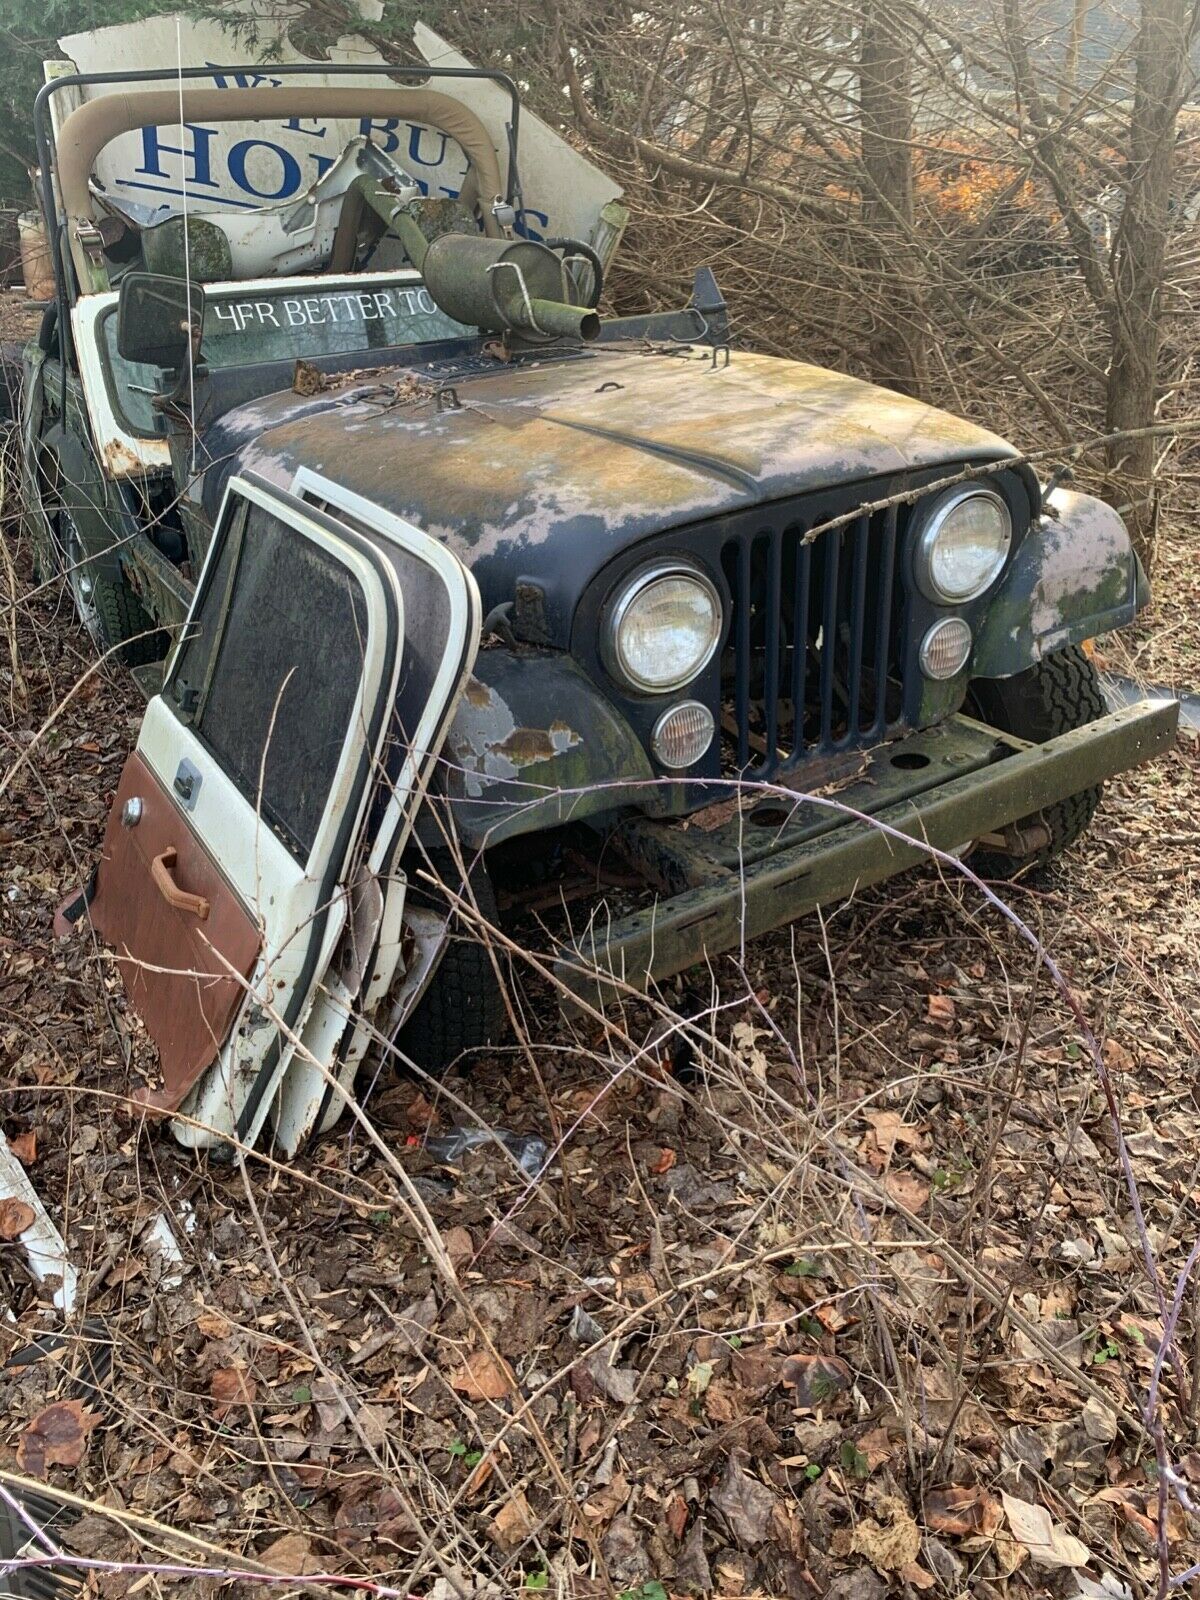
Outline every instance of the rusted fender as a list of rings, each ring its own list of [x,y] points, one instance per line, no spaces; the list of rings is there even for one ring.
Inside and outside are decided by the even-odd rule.
[[[456,711],[442,752],[455,820],[461,835],[473,848],[492,846],[501,840],[616,809],[637,801],[645,805],[645,783],[654,777],[646,752],[634,733],[571,657],[551,649],[515,654],[507,649],[483,649]]]
[[[971,672],[978,677],[1008,677],[1026,669],[1051,652],[1129,624],[1150,599],[1149,585],[1120,515],[1100,499],[1073,491],[1057,490],[1049,499],[1057,518],[1045,514],[1029,532],[990,606],[975,643]]]

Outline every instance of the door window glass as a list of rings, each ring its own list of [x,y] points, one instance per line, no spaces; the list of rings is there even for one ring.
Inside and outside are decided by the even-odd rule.
[[[249,502],[242,522],[234,521],[212,566],[193,624],[182,646],[168,689],[168,697],[232,780],[301,861],[308,859],[338,767],[362,676],[367,626],[367,604],[357,579],[329,553],[264,508]]]

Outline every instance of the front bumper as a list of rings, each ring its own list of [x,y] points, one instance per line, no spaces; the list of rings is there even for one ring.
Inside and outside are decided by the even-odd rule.
[[[920,842],[908,843],[867,822],[850,818],[838,806],[863,813],[895,831],[943,850],[956,849],[1158,755],[1174,743],[1179,707],[1174,700],[1147,700],[1121,709],[1036,747],[961,716],[863,755],[861,769],[829,796],[830,805],[779,784],[764,784],[683,824],[639,820],[630,824],[621,842],[672,893],[651,907],[614,920],[602,904],[572,943],[560,947],[554,969],[566,995],[601,1005],[740,946],[742,941],[779,928],[822,903],[836,901],[918,863],[926,856]]]

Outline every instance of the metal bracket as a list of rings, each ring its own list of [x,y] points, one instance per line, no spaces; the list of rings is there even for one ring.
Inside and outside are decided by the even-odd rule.
[[[1026,820],[1024,824],[1013,822],[1000,832],[992,832],[979,835],[975,842],[979,845],[1019,858],[1032,856],[1051,845],[1052,841],[1051,830],[1040,815]]]
[[[502,259],[491,264],[487,269],[489,276],[502,268],[508,268],[515,273],[531,329],[546,339],[552,336],[539,326],[533,311],[532,303],[523,273],[517,263]],[[492,298],[498,314],[508,322],[496,298],[494,283],[492,289]]]

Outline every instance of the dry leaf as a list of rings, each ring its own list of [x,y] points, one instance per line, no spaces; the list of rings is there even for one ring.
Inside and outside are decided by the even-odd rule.
[[[536,1519],[524,1493],[518,1491],[501,1507],[493,1521],[493,1532],[497,1542],[505,1551],[512,1550],[533,1532],[536,1526]]]
[[[976,1535],[990,1536],[1000,1524],[1002,1513],[1000,1502],[979,1487],[950,1487],[930,1491],[924,1499],[924,1522],[929,1531],[961,1536]]]
[[[217,1368],[213,1373],[210,1382],[210,1393],[218,1408],[218,1415],[222,1417],[236,1405],[250,1405],[255,1401],[257,1391],[256,1383],[244,1368],[236,1367]]]
[[[682,1540],[687,1524],[688,1516],[687,1503],[680,1494],[675,1493],[668,1504],[666,1514],[666,1521],[669,1529],[676,1540]]]
[[[472,1259],[475,1253],[475,1247],[470,1233],[464,1226],[454,1226],[443,1232],[441,1236],[446,1253],[452,1264],[457,1267]]]
[[[278,1572],[289,1576],[300,1577],[319,1572],[322,1565],[314,1556],[308,1539],[300,1532],[292,1531],[283,1535],[261,1552],[258,1559]]]
[[[919,1129],[914,1125],[906,1123],[900,1113],[888,1110],[865,1111],[864,1118],[872,1129],[874,1141],[883,1155],[889,1157],[893,1154],[896,1144],[902,1144],[919,1148],[923,1142]]]
[[[899,1497],[880,1495],[873,1501],[879,1517],[863,1517],[854,1527],[849,1549],[863,1556],[880,1571],[895,1571],[907,1568],[915,1563],[920,1552],[921,1538],[919,1529]]]
[[[757,1045],[757,1039],[768,1037],[767,1029],[759,1030],[750,1022],[743,1020],[735,1024],[731,1032],[732,1041],[754,1078],[761,1083],[766,1081],[768,1066],[767,1057]]]
[[[36,1478],[45,1479],[49,1465],[74,1467],[79,1465],[87,1448],[88,1436],[101,1419],[86,1409],[81,1401],[72,1399],[53,1403],[36,1415],[22,1434],[18,1445],[17,1460],[23,1471]]]
[[[605,1396],[622,1405],[631,1405],[636,1399],[639,1374],[635,1368],[612,1366],[609,1357],[609,1349],[601,1348],[594,1352],[575,1370],[582,1373]]]
[[[392,1430],[394,1419],[394,1412],[391,1407],[377,1403],[365,1403],[358,1411],[355,1418],[356,1433],[368,1444],[378,1450],[382,1450],[386,1445]]]
[[[839,1392],[850,1387],[853,1380],[851,1370],[845,1361],[835,1356],[811,1355],[792,1355],[783,1361],[780,1377],[781,1383],[796,1388],[796,1403],[803,1408],[816,1409],[828,1404]]]
[[[721,1425],[731,1423],[753,1411],[753,1404],[743,1390],[726,1378],[715,1378],[707,1387],[704,1394],[704,1408],[706,1416],[712,1421]]]
[[[776,1503],[776,1496],[758,1480],[745,1470],[738,1451],[730,1454],[722,1480],[710,1496],[710,1502],[722,1512],[735,1538],[745,1547],[754,1547],[767,1537]]]
[[[682,1546],[675,1570],[675,1585],[690,1593],[709,1594],[714,1589],[713,1579],[705,1553],[705,1518],[699,1515],[692,1523]]]
[[[927,1019],[940,1025],[947,1026],[955,1021],[956,1011],[954,1002],[949,996],[940,994],[933,994],[928,997],[927,1010]]]
[[[617,1471],[609,1483],[598,1488],[583,1504],[582,1509],[585,1516],[591,1521],[602,1524],[608,1523],[624,1506],[629,1496],[629,1484],[622,1474]]]
[[[505,1360],[486,1351],[476,1351],[468,1357],[461,1367],[451,1376],[450,1383],[455,1390],[474,1400],[500,1400],[515,1390],[515,1376]]]
[[[22,1165],[27,1167],[33,1165],[37,1159],[37,1139],[36,1132],[31,1130],[12,1137],[7,1140],[9,1147],[13,1154]]]
[[[34,1222],[36,1213],[30,1205],[14,1197],[0,1199],[0,1240],[8,1242],[16,1240]]]
[[[436,1111],[434,1105],[418,1090],[407,1105],[405,1113],[407,1123],[412,1128],[418,1130],[427,1130],[436,1119]]]
[[[872,1471],[884,1461],[888,1459],[893,1452],[893,1444],[885,1427],[880,1426],[861,1436],[855,1443],[856,1450],[865,1458],[869,1470]]]
[[[1030,1504],[1002,1491],[1003,1506],[1014,1537],[1029,1553],[1030,1557],[1036,1564],[1050,1568],[1083,1567],[1091,1558],[1092,1553],[1081,1541],[1053,1522],[1048,1512],[1043,1507]]]
[[[938,1579],[915,1561],[906,1565],[900,1569],[900,1576],[915,1589],[922,1591],[935,1587]]]
[[[890,1198],[913,1213],[920,1212],[928,1202],[930,1195],[930,1184],[908,1172],[891,1171],[884,1177],[884,1187]]]

